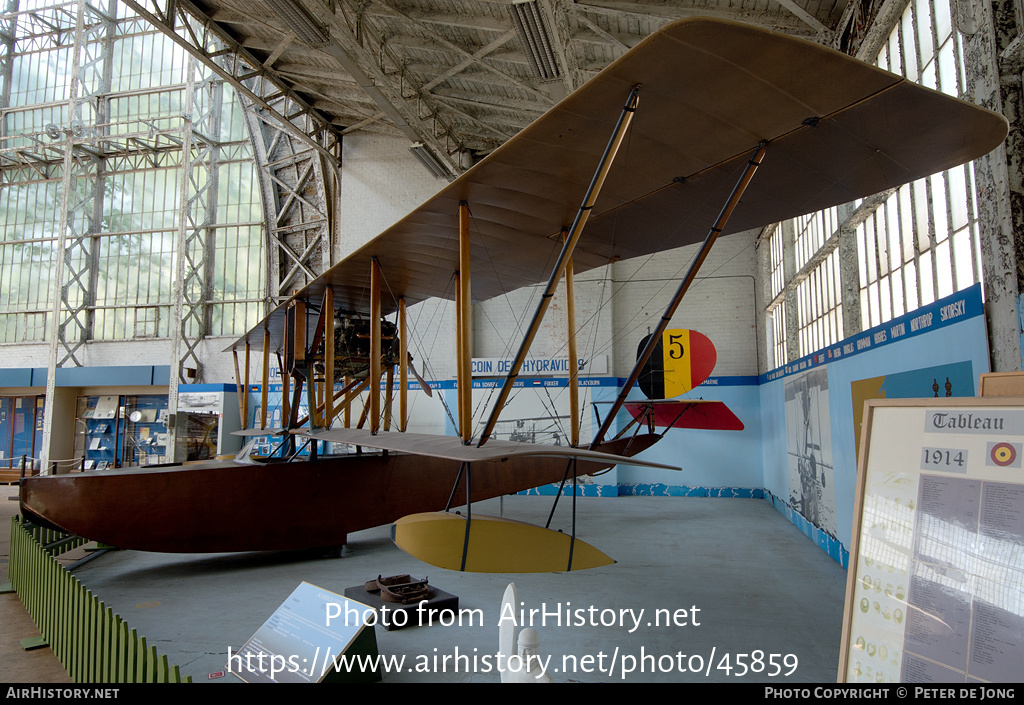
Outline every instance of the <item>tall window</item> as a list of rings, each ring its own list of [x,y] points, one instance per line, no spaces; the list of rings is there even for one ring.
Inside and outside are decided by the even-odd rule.
[[[785,302],[782,296],[786,286],[784,257],[783,228],[775,227],[769,239],[770,295],[771,304],[768,309],[768,323],[767,328],[769,339],[768,351],[769,359],[774,362],[773,367],[783,366],[788,360],[787,334],[785,310]]]
[[[899,187],[873,211],[847,226],[855,232],[856,252],[840,252],[835,235],[843,224],[835,208],[793,219],[795,271],[782,278],[778,264],[783,258],[781,239],[776,243],[780,227],[771,237],[770,269],[772,300],[766,312],[768,330],[774,331],[772,343],[776,367],[787,362],[778,355],[805,356],[844,338],[840,256],[851,273],[856,266],[860,298],[860,329],[873,327],[981,281],[982,275],[977,200],[974,188],[974,169],[971,163]],[[928,87],[964,98],[964,62],[960,38],[953,26],[950,0],[911,0],[876,60],[878,66]],[[777,328],[788,324],[797,328],[800,351],[779,350],[779,342],[787,336]],[[796,296],[798,320],[783,321],[784,297]]]
[[[803,356],[839,341],[843,338],[843,327],[839,265],[839,250],[835,249],[797,286],[797,295],[800,326],[800,351]]]
[[[53,314],[58,238],[65,206],[73,220],[68,229],[88,234],[88,245],[69,251],[65,279],[70,295],[83,298],[90,339],[121,340],[136,337],[170,337],[174,323],[174,296],[182,200],[183,166],[198,153],[195,139],[187,155],[182,147],[186,121],[197,119],[187,98],[188,54],[122,4],[106,0],[91,4],[78,65],[90,62],[81,126],[91,139],[74,147],[74,159],[91,165],[70,181],[73,192],[64,195],[64,159],[78,4],[21,0],[2,4],[8,11],[0,16],[0,200],[0,343],[41,341],[54,334]],[[205,80],[202,66],[194,82],[201,84],[200,104],[218,111],[218,135],[208,135],[216,146],[197,178],[205,188],[198,217],[204,228],[207,335],[236,335],[254,325],[262,315],[264,293],[263,218],[258,185],[241,108],[229,84]]]
[[[857,230],[863,327],[872,327],[979,282],[982,275],[973,164],[969,164],[902,186]],[[949,0],[915,0],[908,5],[877,61],[879,66],[928,87],[956,96],[963,96],[964,63],[959,34],[954,31]]]

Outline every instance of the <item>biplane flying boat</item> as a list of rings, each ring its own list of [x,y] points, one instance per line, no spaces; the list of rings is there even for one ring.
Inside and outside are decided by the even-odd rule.
[[[229,461],[168,468],[108,470],[26,479],[21,488],[25,515],[121,548],[178,552],[266,550],[341,545],[353,531],[447,508],[458,494],[471,502],[563,480],[569,467],[579,476],[602,471],[622,461],[641,464],[640,453],[658,438],[650,434],[616,438],[608,435],[654,344],[650,342],[589,446],[543,446],[492,440],[494,425],[559,280],[610,262],[702,243],[650,340],[658,341],[716,238],[862,198],[985,155],[1005,139],[1008,124],[1002,116],[926,88],[817,44],[734,22],[695,18],[667,24],[411,213],[342,260],[267,316],[230,349],[283,353],[284,383],[292,386],[284,434],[311,442],[309,461],[258,465]],[[459,433],[450,437],[405,433],[404,410],[396,430],[381,429],[381,366],[400,368],[399,396],[406,395],[405,307],[435,297],[448,297],[452,275],[457,277]],[[512,290],[547,282],[510,371],[480,433],[470,427],[470,302],[487,300]],[[334,416],[363,385],[368,389],[367,428],[341,428]],[[338,328],[362,328],[368,336],[360,364],[338,361]],[[314,451],[324,440],[382,451],[328,458]],[[458,527],[462,568],[474,551],[473,520]],[[335,393],[340,373],[364,379]],[[385,334],[398,335],[398,353],[386,348]],[[310,418],[296,416],[304,392]],[[380,321],[397,313],[394,331]]]

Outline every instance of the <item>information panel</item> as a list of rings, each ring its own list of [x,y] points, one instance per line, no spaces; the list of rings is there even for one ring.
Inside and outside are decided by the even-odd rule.
[[[987,398],[869,400],[865,406],[839,674],[840,682],[1019,682],[1024,650],[1024,398]]]
[[[366,615],[375,616],[375,609],[303,581],[254,635],[236,652],[228,651],[228,669],[246,682],[285,683],[322,682],[326,680],[380,680],[375,658],[360,661],[357,657],[346,660],[345,656],[367,655],[376,656],[376,642],[373,627],[366,624]],[[370,662],[375,665],[364,673],[357,665]],[[353,673],[351,661],[357,664]]]

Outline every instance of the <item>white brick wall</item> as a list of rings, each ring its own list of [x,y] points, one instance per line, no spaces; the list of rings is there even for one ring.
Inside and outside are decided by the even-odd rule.
[[[433,178],[409,151],[410,142],[403,138],[358,133],[344,137],[340,185],[339,217],[336,246],[336,261],[374,237],[447,185],[446,181]]]
[[[171,339],[146,339],[122,341],[100,341],[87,343],[81,358],[84,364],[88,367],[166,365],[171,365]],[[208,383],[235,383],[232,355],[221,352],[232,343],[235,338],[217,337],[204,339],[199,345],[199,356],[204,365],[204,381]],[[4,367],[46,367],[49,355],[49,344],[3,346]],[[254,353],[251,357],[249,378],[255,381],[261,377],[261,353]],[[111,380],[111,385],[117,385],[117,380]],[[240,355],[240,368],[244,364]]]
[[[713,375],[757,375],[756,314],[754,305],[755,233],[742,233],[719,239],[701,269],[696,280],[673,317],[670,327],[694,329],[708,336],[716,346],[719,359]],[[670,299],[698,249],[698,244],[663,253],[648,261],[632,260],[612,264],[617,335],[614,342],[615,374],[626,377],[635,359],[637,346],[642,338],[657,325]]]
[[[582,274],[576,278],[576,316],[579,329],[577,342],[581,356],[609,355],[613,374],[626,377],[634,361],[638,342],[657,322],[696,250],[696,245],[649,258],[618,263]],[[717,375],[754,375],[758,372],[754,297],[755,233],[733,235],[719,240],[673,320],[672,327],[693,328],[709,336],[718,348]],[[371,238],[434,193],[445,183],[434,179],[411,157],[404,139],[359,134],[346,138],[343,159],[339,232],[340,256]],[[513,355],[537,304],[540,284],[474,306],[473,354],[479,358]],[[413,348],[422,372],[428,371],[439,380],[454,377],[454,305],[450,302],[426,302],[410,309],[410,325],[415,331]],[[566,351],[565,300],[561,286],[554,298],[533,346],[534,355],[565,355]]]

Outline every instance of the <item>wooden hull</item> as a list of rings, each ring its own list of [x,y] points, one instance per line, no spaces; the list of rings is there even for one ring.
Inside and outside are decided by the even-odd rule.
[[[226,461],[159,469],[125,469],[28,478],[21,485],[22,512],[75,534],[123,549],[184,553],[274,550],[343,546],[349,533],[392,522],[405,515],[445,509],[459,470],[459,462],[418,455],[391,453],[387,455],[357,455],[286,464],[251,465]],[[561,481],[568,462],[563,458],[514,458],[473,464],[471,485],[473,502]],[[608,464],[579,461],[578,475],[590,474],[607,468]],[[465,480],[461,481],[454,498],[457,506],[465,503]],[[643,442],[631,449],[634,454],[654,441]]]

